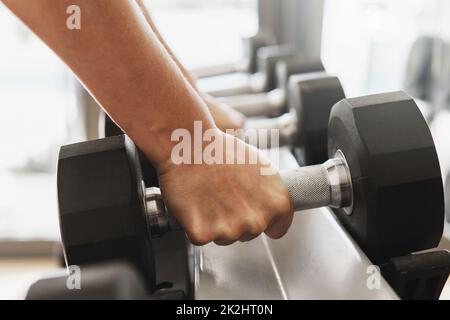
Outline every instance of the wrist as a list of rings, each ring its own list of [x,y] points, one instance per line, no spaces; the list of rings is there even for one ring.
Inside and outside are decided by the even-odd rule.
[[[170,130],[164,130],[157,132],[147,133],[148,138],[140,139],[145,142],[141,145],[137,143],[141,149],[147,156],[157,171],[159,176],[175,168],[187,165],[204,164],[204,151],[211,142],[220,139],[225,142],[226,138],[226,134],[216,127],[208,122],[200,121],[195,121],[191,127],[187,128],[178,128]]]

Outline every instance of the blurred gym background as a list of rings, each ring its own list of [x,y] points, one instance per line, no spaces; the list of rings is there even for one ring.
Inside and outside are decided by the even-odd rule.
[[[432,105],[432,110],[440,110],[431,123],[440,154],[444,172],[450,168],[450,117],[447,113],[447,94],[450,53],[445,42],[450,40],[450,2],[445,0],[278,0],[149,0],[154,17],[168,41],[185,65],[198,74],[203,74],[212,68],[226,68],[236,64],[242,57],[241,37],[255,34],[260,27],[271,29],[278,42],[294,42],[299,50],[308,55],[320,55],[328,72],[340,77],[348,96],[352,96],[403,89]],[[97,107],[77,83],[71,73],[46,46],[29,31],[0,3],[0,104],[1,108],[0,125],[1,144],[0,175],[0,256],[43,253],[51,249],[52,242],[59,237],[55,185],[55,169],[59,145],[96,137]],[[407,70],[411,49],[422,38],[435,40],[425,43],[433,47],[432,76],[424,80],[430,88],[425,94],[408,83]],[[414,56],[414,60],[419,64],[430,58],[425,55]]]

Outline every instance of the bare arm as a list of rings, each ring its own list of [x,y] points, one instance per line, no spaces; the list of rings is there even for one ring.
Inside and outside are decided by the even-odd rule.
[[[159,41],[148,25],[135,1],[85,0],[5,0],[4,3],[14,12],[63,59],[90,91],[101,105],[136,142],[158,167],[169,159],[172,146],[169,139],[171,132],[177,128],[186,128],[191,131],[195,119],[202,121],[205,129],[215,127],[206,105],[189,83],[185,80],[179,68],[167,54]],[[73,3],[81,8],[82,25],[80,30],[70,30],[66,28],[66,8]],[[160,149],[157,153],[150,145],[158,145]]]
[[[189,71],[185,68],[165,40],[159,31],[155,23],[149,10],[145,4],[145,0],[136,0],[143,13],[144,17],[167,52],[180,69],[187,80],[202,98],[207,105],[218,127],[223,130],[230,129],[235,129],[242,128],[246,120],[244,115],[234,110],[227,105],[219,102],[213,97],[199,91],[196,82],[196,80]]]
[[[263,157],[259,152],[217,129],[204,101],[188,81],[150,27],[135,0],[3,0],[6,5],[65,61],[101,105],[146,154],[158,170],[162,192],[167,206],[184,228],[189,238],[196,244],[202,245],[211,241],[226,245],[239,240],[246,241],[264,232],[275,238],[281,237],[287,230],[292,220],[291,204],[288,193],[278,176],[261,176],[261,163],[241,165],[200,164],[192,165],[177,165],[171,161],[171,152],[175,144],[170,138],[174,130],[183,128],[193,133],[195,121],[202,121],[203,130],[211,129],[221,139],[243,146],[246,153],[256,155],[259,160]],[[81,9],[82,21],[81,30],[69,30],[66,26],[66,10],[69,5],[78,5]],[[228,157],[238,157],[233,153]]]
[[[168,53],[180,69],[183,74],[189,82],[194,88],[197,88],[196,80],[188,70],[184,67],[170,47],[162,36],[153,20],[152,16],[147,7],[144,0],[136,0],[143,13],[144,16],[147,22],[150,26],[161,43],[167,51]]]

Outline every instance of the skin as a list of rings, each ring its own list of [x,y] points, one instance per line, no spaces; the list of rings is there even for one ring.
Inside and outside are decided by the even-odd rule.
[[[288,192],[278,175],[264,176],[260,174],[264,156],[257,150],[224,133],[217,126],[204,99],[179,64],[160,40],[136,0],[4,0],[5,5],[15,14],[55,52],[70,68],[103,108],[146,154],[158,172],[162,191],[168,209],[181,224],[190,240],[197,245],[214,242],[220,245],[227,245],[239,240],[248,241],[264,232],[272,238],[281,238],[287,231],[293,219],[292,207]],[[258,164],[234,165],[175,165],[171,160],[171,150],[177,144],[169,139],[175,129],[183,128],[193,132],[194,121],[201,121],[204,130],[210,129],[220,138],[242,145],[248,154],[252,154],[261,160]],[[66,25],[66,10],[69,5],[78,5],[81,9],[82,25],[80,30],[67,30]]]
[[[245,116],[227,105],[219,102],[211,96],[200,91],[197,86],[196,80],[188,70],[184,67],[170,47],[164,39],[158,29],[150,13],[143,0],[136,0],[147,22],[154,32],[158,39],[164,47],[174,62],[175,62],[186,79],[202,98],[207,105],[214,119],[217,126],[224,131],[227,129],[237,129],[242,128],[246,120]]]

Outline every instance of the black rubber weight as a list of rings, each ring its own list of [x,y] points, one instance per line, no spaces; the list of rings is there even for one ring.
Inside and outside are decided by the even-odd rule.
[[[328,123],[331,110],[336,103],[345,98],[345,94],[341,84],[338,78],[333,76],[328,75],[324,72],[317,72],[308,74],[292,76],[289,82],[289,90],[290,94],[289,99],[290,108],[296,112],[298,121],[298,129],[294,144],[297,149],[297,153],[302,159],[300,161],[306,165],[320,164],[328,160]]]
[[[66,274],[60,277],[43,279],[38,281],[31,286],[26,297],[27,300],[140,300],[148,298],[141,276],[134,267],[128,264],[115,262],[106,264],[94,265],[81,268],[80,273],[80,289],[69,289],[67,285],[68,278]]]
[[[277,62],[276,67],[276,78],[277,88],[278,88],[287,92],[288,88],[288,83],[291,76],[299,74],[303,74],[307,73],[325,71],[325,69],[320,59],[308,59],[302,56],[296,55],[282,60]]]
[[[444,205],[443,186],[440,167],[434,143],[429,129],[414,100],[402,92],[391,93],[344,100],[335,105],[332,109],[329,126],[329,156],[334,156],[337,150],[341,150],[345,155],[351,171],[354,193],[354,207],[352,215],[348,216],[343,210],[336,210],[337,215],[360,245],[375,263],[386,262],[389,258],[436,247],[442,237],[444,216]]]
[[[295,56],[295,47],[288,45],[284,45],[280,46],[274,46],[259,48],[257,56],[258,71],[264,74],[265,78],[265,91],[269,91],[275,89],[277,86],[277,80],[276,67],[278,62],[288,59]]]
[[[158,176],[156,170],[146,156],[142,151],[138,149],[138,152],[144,180],[146,187],[158,187],[159,183]],[[109,116],[102,112],[102,117],[99,121],[103,122],[104,132],[104,137],[110,137],[119,135],[123,135],[124,133],[112,120]]]
[[[142,180],[137,150],[130,139],[123,135],[100,140],[96,140],[62,147],[59,156],[57,186],[58,190],[59,212],[61,234],[67,260],[69,265],[82,265],[115,260],[131,262],[144,275],[149,292],[155,290],[155,266],[151,240],[147,227],[144,211]]]

